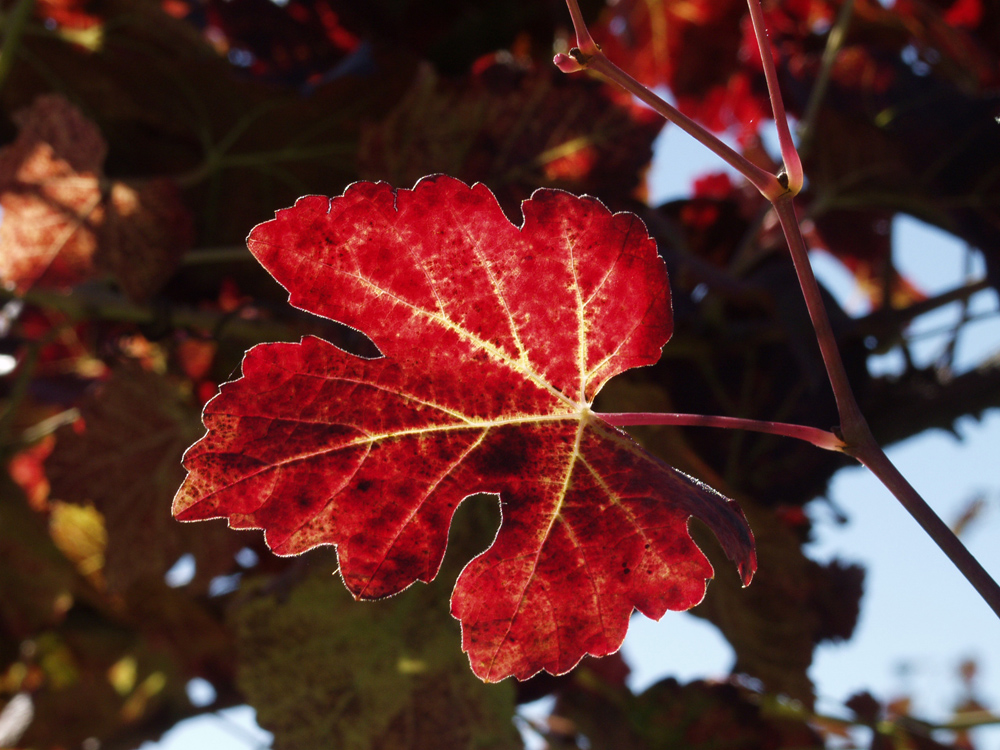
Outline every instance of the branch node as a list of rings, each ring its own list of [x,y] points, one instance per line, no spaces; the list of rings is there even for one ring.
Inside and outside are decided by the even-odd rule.
[[[587,58],[579,48],[573,47],[568,54],[559,53],[554,56],[553,62],[558,69],[564,73],[574,73],[586,69]]]

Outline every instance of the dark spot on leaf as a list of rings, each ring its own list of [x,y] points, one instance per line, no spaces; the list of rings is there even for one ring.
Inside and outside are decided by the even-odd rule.
[[[529,441],[522,431],[509,429],[500,431],[488,444],[488,448],[482,452],[479,468],[483,475],[490,476],[500,476],[518,474],[530,469],[530,456],[531,446]]]

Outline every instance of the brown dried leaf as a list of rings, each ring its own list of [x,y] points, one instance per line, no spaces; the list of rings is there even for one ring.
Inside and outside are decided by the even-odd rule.
[[[78,173],[99,173],[103,166],[107,151],[107,145],[98,128],[61,94],[49,94],[38,97],[29,109],[20,110],[12,116],[19,129],[19,135],[13,146],[14,150],[20,150],[22,154],[30,153],[38,143],[48,143],[53,152],[66,162],[71,170]]]
[[[116,182],[112,184],[107,198],[105,219],[101,231],[97,262],[102,267],[112,272],[128,296],[135,300],[144,300],[155,294],[176,268],[181,257],[191,246],[194,232],[190,214],[182,202],[180,193],[173,181],[168,179],[157,179],[135,184]]]

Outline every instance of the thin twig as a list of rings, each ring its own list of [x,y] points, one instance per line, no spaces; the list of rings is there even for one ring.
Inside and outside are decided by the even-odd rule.
[[[952,328],[951,337],[938,358],[939,367],[953,369],[959,339],[967,324],[977,317],[970,312],[970,300],[967,296],[961,302],[960,308],[962,312]],[[972,277],[972,250],[971,246],[967,246],[964,258],[964,275],[967,280]]]
[[[855,438],[861,438],[867,430],[867,426],[854,397],[836,342],[836,338],[828,318],[820,290],[809,261],[807,248],[801,233],[792,197],[789,193],[773,202],[774,208],[783,229],[800,285],[814,329],[836,402],[840,419],[840,426],[847,443],[851,444]]]
[[[821,106],[827,92],[837,54],[842,48],[853,13],[854,0],[846,0],[842,6],[834,23],[829,32],[820,65],[820,69],[810,95],[803,118],[800,122],[798,130],[800,141],[799,150],[801,154],[808,154],[815,132],[815,123]]]
[[[864,443],[849,446],[847,451],[868,468],[892,493],[973,586],[1000,618],[1000,588],[975,557],[910,484],[888,458],[870,433]]]
[[[901,308],[882,308],[854,321],[853,332],[861,336],[873,335],[877,337],[888,329],[897,330],[902,326],[918,317],[955,302],[966,303],[973,295],[993,287],[986,278],[975,281],[971,281],[961,286]]]
[[[748,5],[762,61],[772,109],[777,130],[784,169],[784,186],[793,195],[799,194],[803,185],[804,177],[800,158],[792,138],[780,90],[776,71],[764,21],[760,0],[748,0]]]
[[[560,53],[555,56],[554,64],[566,74],[586,69],[593,70],[644,102],[666,119],[679,127],[712,151],[741,174],[769,200],[787,191],[776,176],[752,163],[741,154],[730,147],[702,126],[678,110],[610,61],[593,41],[583,21],[577,0],[567,0],[567,5],[574,22],[577,39],[577,47],[573,48],[568,55]]]
[[[567,0],[567,5],[573,22],[575,35],[577,42],[577,48],[585,55],[589,56],[594,54],[600,52],[600,48],[595,43],[590,33],[583,16],[577,0]]]
[[[858,406],[848,380],[811,265],[796,216],[790,193],[773,202],[788,244],[834,394],[841,422],[840,426],[841,436],[848,447],[844,450],[871,470],[963,574],[1000,618],[1000,587],[958,538],[894,466],[874,438],[867,423]]]

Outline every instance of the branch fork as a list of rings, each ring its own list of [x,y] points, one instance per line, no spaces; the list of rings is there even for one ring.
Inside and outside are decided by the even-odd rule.
[[[803,188],[804,178],[801,160],[790,131],[769,42],[760,0],[748,0],[749,10],[763,66],[779,140],[783,165],[776,175],[761,169],[612,63],[593,40],[576,0],[566,0],[575,30],[577,47],[555,56],[553,62],[564,74],[590,69],[629,92],[707,147],[740,173],[771,202],[786,238],[839,411],[840,424],[831,433],[803,426],[721,417],[675,414],[599,414],[606,421],[614,425],[647,424],[700,425],[759,431],[803,439],[822,448],[848,453],[872,471],[965,576],[994,612],[1000,617],[1000,587],[892,463],[875,440],[852,392],[811,265],[792,199]]]

